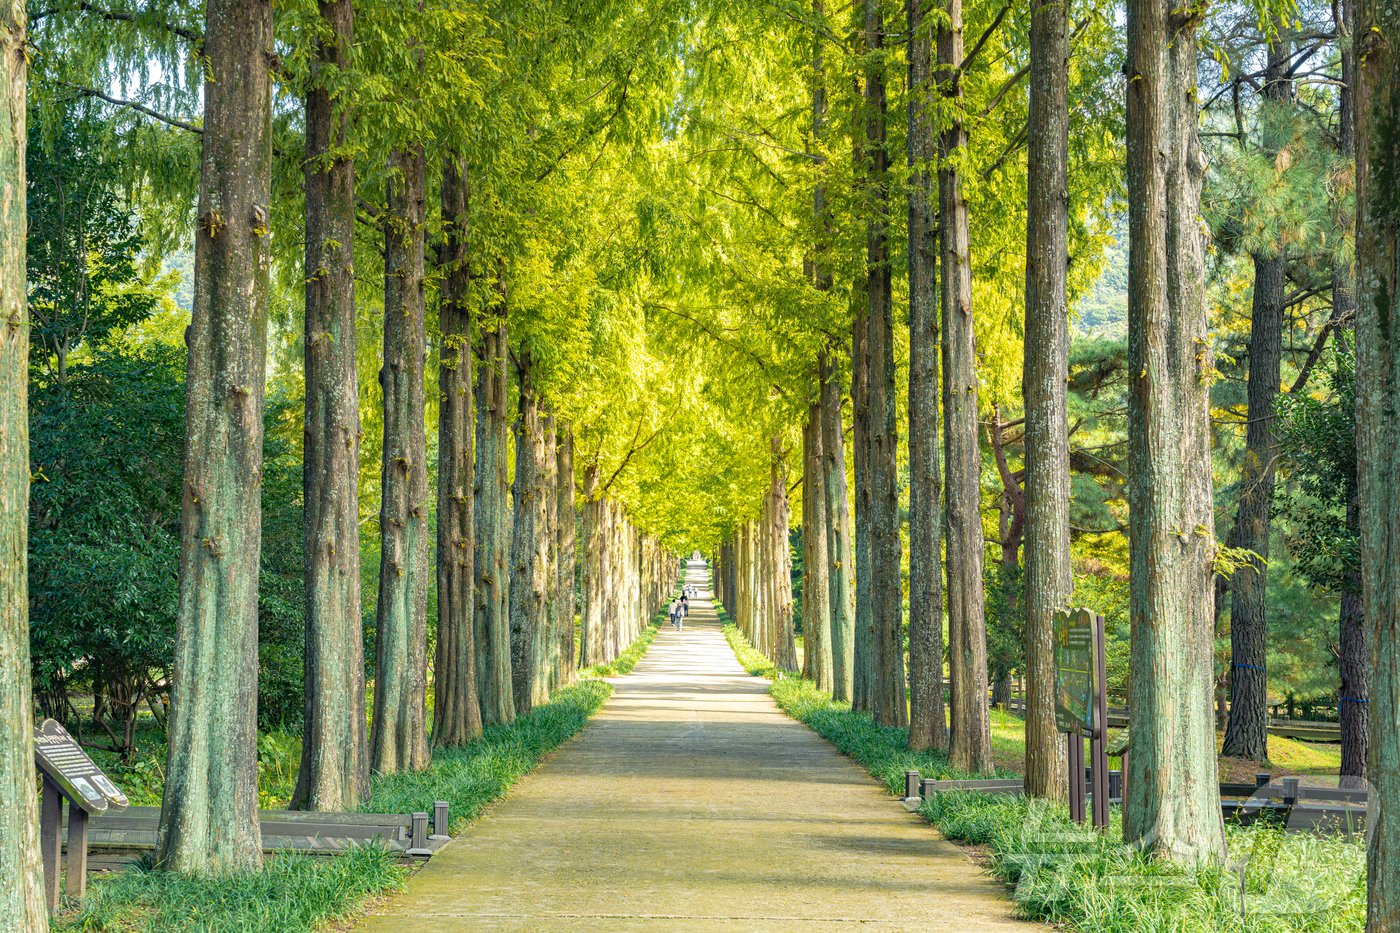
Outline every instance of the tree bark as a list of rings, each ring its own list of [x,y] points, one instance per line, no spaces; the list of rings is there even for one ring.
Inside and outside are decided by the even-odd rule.
[[[493,322],[486,322],[482,327],[480,361],[475,387],[477,460],[474,478],[474,638],[479,706],[483,725],[512,723],[516,715],[513,697],[509,609],[510,576],[508,566],[510,539],[508,460],[509,429],[507,356],[508,348],[503,283],[499,287],[500,303]]]
[[[0,868],[6,880],[0,887],[0,928],[35,933],[49,929],[39,844],[39,816],[34,759],[27,573],[30,470],[28,403],[29,322],[26,295],[26,231],[25,186],[27,65],[25,4],[13,0],[0,6],[0,77],[0,178],[5,179],[6,198],[0,199],[0,356],[0,710],[0,798],[7,802],[0,809]]]
[[[875,693],[875,638],[872,589],[872,524],[873,512],[870,452],[871,414],[869,385],[870,377],[870,313],[867,267],[865,275],[858,275],[852,289],[853,317],[851,355],[851,394],[853,414],[854,506],[854,561],[855,623],[852,709],[874,713]],[[857,186],[865,185],[870,172],[864,136],[854,135],[860,130],[853,125]],[[862,18],[860,23],[862,40],[864,35]]]
[[[1400,930],[1400,731],[1394,712],[1400,699],[1400,513],[1400,371],[1400,342],[1395,333],[1400,317],[1400,220],[1395,183],[1400,173],[1400,8],[1387,0],[1358,0],[1356,25],[1358,78],[1354,97],[1357,145],[1357,424],[1363,596],[1369,649],[1368,692],[1381,712],[1370,718],[1368,773],[1375,805],[1368,829],[1368,932]]]
[[[546,703],[555,686],[555,672],[560,663],[557,596],[558,571],[556,561],[557,531],[557,435],[554,416],[542,413],[540,420],[543,436],[537,485],[539,516],[536,531],[536,553],[543,588],[542,608],[536,633],[536,703]]]
[[[559,645],[558,662],[554,678],[557,685],[568,685],[576,680],[577,662],[577,648],[575,636],[575,620],[577,612],[575,588],[576,558],[576,515],[574,493],[574,439],[572,429],[562,423],[558,426],[556,503],[557,617]]]
[[[583,600],[580,667],[588,667],[602,662],[605,641],[603,607],[603,578],[602,555],[604,543],[604,523],[603,504],[600,497],[600,470],[596,460],[585,469],[583,516]]]
[[[204,107],[200,192],[197,213],[193,314],[186,338],[189,346],[180,569],[166,775],[158,845],[158,863],[176,872],[217,876],[256,868],[262,860],[257,810],[256,696],[262,452],[269,267],[272,12],[269,0],[211,0],[206,4]]]
[[[355,216],[354,163],[345,146],[350,114],[344,102],[336,99],[323,75],[328,70],[334,75],[348,69],[353,33],[353,12],[350,0],[330,0],[319,5],[322,24],[329,37],[317,40],[306,105],[305,221],[306,225],[304,489],[305,606],[305,699],[301,764],[291,806],[297,809],[353,812],[369,793],[369,756],[366,731],[358,492],[360,431],[353,262]]]
[[[424,378],[426,352],[424,238],[426,215],[426,167],[422,148],[416,145],[394,151],[391,157],[385,248],[386,269],[383,362],[380,374],[384,410],[381,517],[381,555],[377,613],[374,711],[371,738],[372,769],[379,774],[418,770],[430,763],[426,719],[426,628],[429,536]]]
[[[908,713],[903,654],[901,552],[893,324],[890,252],[888,241],[889,215],[889,187],[883,22],[881,0],[865,0],[866,76],[865,84],[867,163],[872,201],[867,218],[867,296],[869,307],[867,336],[869,429],[867,458],[870,475],[871,528],[870,533],[871,606],[874,637],[872,711],[879,724],[906,726]]]
[[[933,31],[925,16],[925,0],[906,0],[908,47],[908,157],[910,176],[908,219],[909,330],[910,348],[909,381],[910,556],[909,561],[909,747],[914,750],[947,749],[946,715],[943,692],[943,627],[941,477],[938,459],[938,383],[937,222],[931,171],[937,156],[929,96],[933,90]]]
[[[799,669],[795,644],[789,523],[790,510],[787,495],[787,469],[780,438],[776,435],[770,440],[774,460],[771,468],[770,511],[767,531],[769,544],[770,562],[768,570],[772,599],[773,659],[779,668],[796,673]]]
[[[542,666],[542,632],[547,569],[540,553],[540,539],[545,530],[547,504],[542,497],[545,441],[532,359],[527,349],[520,351],[518,419],[516,426],[516,451],[511,548],[511,581],[509,605],[512,688],[516,712],[522,715],[547,696],[547,686],[539,683]]]
[[[474,552],[474,384],[470,304],[471,278],[467,240],[468,187],[464,160],[450,154],[444,167],[441,196],[445,235],[440,264],[443,268],[442,297],[439,306],[439,389],[436,565],[438,593],[437,637],[434,670],[434,701],[433,744],[438,747],[462,746],[481,735],[483,726],[478,694],[473,612]]]
[[[851,702],[854,694],[853,676],[854,668],[855,614],[852,580],[852,530],[845,458],[840,377],[829,352],[822,357],[820,405],[821,409],[822,461],[828,520],[829,597],[828,604],[831,617],[830,641],[832,653],[833,698],[839,702]]]
[[[956,769],[972,774],[990,773],[991,761],[983,581],[983,534],[980,510],[980,470],[975,334],[972,313],[969,220],[957,163],[968,142],[961,116],[963,94],[959,67],[964,55],[962,0],[946,0],[946,20],[941,23],[936,47],[940,89],[951,120],[940,137],[940,188],[943,398],[945,417],[945,523],[951,695],[950,761]]]
[[[1267,589],[1269,545],[1276,462],[1275,413],[1280,387],[1283,325],[1288,266],[1287,252],[1282,247],[1252,255],[1255,272],[1248,357],[1249,361],[1246,445],[1239,503],[1231,540],[1258,556],[1235,573],[1231,582],[1231,699],[1222,753],[1267,762],[1268,694],[1267,663]],[[1284,36],[1284,24],[1278,24],[1279,34],[1270,44],[1262,97],[1275,106],[1285,105],[1293,96],[1290,73],[1292,45]]]
[[[822,464],[820,409],[820,373],[818,373],[817,398],[810,402],[803,430],[803,483],[802,494],[803,516],[803,675],[814,682],[824,692],[832,692],[832,660],[828,544],[825,483]]]
[[[1069,524],[1070,482],[1067,401],[1069,335],[1066,283],[1068,264],[1068,56],[1067,5],[1061,0],[1035,0],[1032,7],[1028,141],[1028,226],[1023,384],[1025,407],[1025,648],[1027,672],[1025,782],[1026,794],[1058,800],[1066,799],[1065,742],[1056,725],[1053,614],[1068,605],[1072,590]]]
[[[1204,294],[1204,238],[1198,217],[1205,160],[1197,136],[1195,12],[1179,10],[1167,0],[1129,0],[1128,27],[1129,352],[1130,546],[1132,647],[1131,756],[1124,840],[1167,858],[1191,864],[1225,858],[1211,702],[1213,671],[1212,566],[1214,553],[1208,383],[1211,373]]]

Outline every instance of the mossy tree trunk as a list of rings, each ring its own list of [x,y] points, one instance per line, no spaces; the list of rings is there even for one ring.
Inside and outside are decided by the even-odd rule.
[[[510,533],[508,459],[510,413],[507,365],[508,344],[503,283],[500,287],[501,305],[495,309],[495,318],[482,325],[480,361],[476,383],[476,467],[474,477],[474,642],[479,706],[483,725],[511,723],[515,718],[508,605],[510,584],[509,563]]]
[[[49,928],[39,845],[39,817],[33,749],[33,719],[29,641],[27,555],[30,480],[28,406],[29,325],[26,298],[26,214],[25,210],[26,98],[25,16],[24,3],[13,0],[0,6],[0,103],[5,117],[0,122],[0,171],[5,196],[0,201],[0,802],[0,872],[6,881],[0,886],[0,929],[42,933]]]
[[[1025,557],[1026,755],[1026,790],[1029,795],[1061,800],[1066,798],[1065,742],[1056,725],[1053,613],[1068,606],[1072,590],[1069,521],[1070,483],[1067,399],[1069,335],[1066,281],[1068,266],[1068,5],[1060,0],[1034,0],[1031,26],[1028,202],[1025,347],[1023,374],[1025,421]],[[1009,671],[997,690],[1009,694]],[[1006,487],[1014,493],[1014,478]]]
[[[305,600],[305,698],[301,763],[292,803],[295,809],[354,811],[369,792],[369,758],[366,723],[358,493],[360,432],[353,253],[355,220],[354,161],[347,148],[348,108],[329,86],[349,67],[354,17],[351,0],[333,0],[319,4],[324,34],[317,41],[306,105],[305,221],[306,226],[304,354],[305,359],[304,496]]]
[[[210,0],[205,10],[202,158],[195,246],[194,298],[189,343],[180,566],[167,763],[158,846],[158,862],[176,872],[217,876],[257,868],[262,858],[257,818],[257,651],[263,425],[270,244],[272,10],[270,0]]]
[[[941,480],[938,444],[938,352],[939,338],[936,282],[937,224],[931,167],[935,164],[936,150],[929,95],[933,92],[933,24],[925,19],[928,0],[906,0],[909,86],[907,148],[910,177],[908,217],[909,329],[909,467],[910,471],[909,564],[909,747],[916,750],[947,749],[947,736],[943,687],[943,624]]]
[[[429,532],[424,382],[426,352],[424,235],[426,215],[426,169],[423,149],[416,145],[397,150],[391,155],[385,244],[385,297],[383,363],[380,373],[384,413],[380,526],[381,552],[378,599],[373,723],[371,733],[371,767],[380,774],[422,769],[429,761],[426,715],[426,624],[429,563]]]
[[[1400,930],[1400,722],[1393,713],[1400,704],[1400,497],[1395,494],[1400,481],[1400,277],[1400,153],[1400,7],[1389,0],[1358,0],[1355,30],[1358,78],[1355,95],[1357,152],[1357,428],[1363,595],[1369,654],[1369,697],[1377,714],[1371,717],[1368,774],[1373,796],[1368,849],[1368,932]]]
[[[1208,389],[1211,371],[1204,291],[1204,238],[1198,217],[1205,162],[1197,135],[1195,11],[1181,9],[1166,0],[1130,0],[1128,6],[1127,111],[1130,256],[1129,269],[1129,403],[1131,624],[1131,758],[1123,829],[1125,841],[1166,857],[1191,864],[1225,857],[1211,701],[1214,661],[1212,566],[1214,547]]]
[[[840,375],[833,363],[834,358],[829,351],[822,359],[821,409],[822,463],[828,519],[829,607],[831,618],[831,634],[833,699],[849,703],[853,697],[855,622],[855,605],[852,573],[853,569],[852,528],[846,470]]]
[[[605,639],[603,608],[603,550],[605,530],[605,519],[600,492],[600,469],[595,461],[585,468],[583,495],[583,598],[580,655],[579,665],[586,667],[602,663]]]
[[[830,563],[827,552],[829,534],[827,527],[825,484],[822,464],[820,406],[819,397],[810,403],[803,429],[803,471],[802,494],[803,520],[803,630],[804,634],[803,675],[814,682],[822,690],[829,693],[832,689],[831,615],[829,609],[829,579]],[[819,394],[820,384],[814,387]]]
[[[468,190],[464,160],[450,155],[443,170],[441,201],[446,232],[440,258],[443,276],[439,316],[440,331],[436,566],[438,594],[438,614],[434,677],[434,715],[432,739],[435,746],[462,746],[481,735],[482,725],[478,694],[473,612],[474,556],[474,386],[470,304],[471,276],[466,236]]]
[[[548,555],[542,552],[542,540],[547,534],[547,503],[543,494],[546,441],[532,359],[528,349],[519,352],[519,391],[516,448],[511,545],[511,579],[509,606],[512,691],[517,714],[523,714],[547,697],[547,684],[540,684],[540,674],[546,664],[543,633]]]
[[[940,200],[943,397],[945,420],[945,523],[951,698],[950,760],[955,768],[974,775],[991,771],[991,761],[983,581],[983,534],[980,510],[981,455],[979,450],[977,372],[971,284],[969,219],[958,166],[967,145],[967,133],[961,118],[963,102],[960,67],[964,53],[962,1],[947,0],[937,39],[937,78],[950,118],[940,138]]]

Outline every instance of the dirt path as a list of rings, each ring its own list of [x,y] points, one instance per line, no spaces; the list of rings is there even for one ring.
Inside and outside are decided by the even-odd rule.
[[[864,930],[1000,931],[1040,929],[1011,919],[1011,899],[968,858],[876,786],[862,770],[805,727],[782,714],[765,691],[768,682],[747,676],[732,655],[708,601],[700,598],[682,632],[667,625],[631,675],[616,680],[616,692],[589,726],[411,878],[407,892],[384,903],[355,929],[369,931],[490,930],[835,930],[858,926]]]

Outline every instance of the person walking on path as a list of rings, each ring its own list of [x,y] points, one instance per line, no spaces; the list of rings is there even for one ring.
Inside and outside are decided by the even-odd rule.
[[[677,630],[682,630],[685,618],[688,613],[689,608],[688,597],[683,593],[681,597],[678,620],[676,626]]]
[[[680,616],[680,600],[674,598],[669,608],[669,619],[674,629],[679,627],[678,621]]]

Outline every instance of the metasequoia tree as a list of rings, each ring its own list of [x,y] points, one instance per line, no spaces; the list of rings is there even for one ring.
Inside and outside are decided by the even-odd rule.
[[[832,360],[832,354],[822,356],[820,407],[821,411],[822,461],[828,519],[829,607],[831,618],[831,634],[833,699],[849,703],[853,697],[855,618],[852,553],[852,530],[845,462],[841,407],[841,380]]]
[[[583,523],[583,561],[582,624],[580,634],[579,663],[583,668],[604,662],[605,624],[603,598],[606,573],[603,543],[604,533],[604,506],[600,488],[601,482],[600,467],[596,461],[588,465],[584,474],[582,515]]]
[[[1368,829],[1368,932],[1400,930],[1400,774],[1400,724],[1392,714],[1400,700],[1400,497],[1395,492],[1400,480],[1400,341],[1395,327],[1400,318],[1400,206],[1395,181],[1400,174],[1400,8],[1385,0],[1356,0],[1357,80],[1355,98],[1358,215],[1356,230],[1357,435],[1362,546],[1362,578],[1369,653],[1369,696],[1379,711],[1371,717],[1368,777],[1371,787]]]
[[[1178,8],[1165,0],[1129,0],[1127,24],[1127,102],[1129,218],[1129,392],[1132,742],[1123,830],[1125,841],[1177,861],[1196,863],[1225,857],[1210,693],[1213,680],[1212,571],[1214,554],[1208,388],[1211,370],[1204,297],[1204,237],[1198,217],[1205,163],[1197,135],[1195,10]]]
[[[829,571],[825,481],[822,461],[820,411],[820,370],[816,389],[819,396],[809,403],[807,416],[803,426],[802,536],[803,546],[803,629],[804,633],[803,676],[813,681],[822,691],[831,692],[833,688],[832,676],[831,617],[829,606]]]
[[[961,63],[964,57],[962,0],[947,0],[944,17],[938,25],[936,79],[949,115],[939,142],[939,175],[942,323],[943,404],[945,416],[945,524],[951,694],[950,760],[955,768],[972,774],[991,771],[983,581],[983,534],[980,510],[981,459],[978,436],[978,397],[971,281],[969,219],[959,166],[968,139],[961,113],[963,102]]]
[[[933,91],[933,24],[925,19],[926,0],[906,0],[908,47],[908,128],[907,151],[910,175],[908,217],[909,334],[910,344],[909,385],[909,541],[909,747],[916,750],[947,748],[947,738],[943,684],[943,598],[941,556],[941,479],[938,458],[938,332],[936,280],[937,236],[932,173],[936,152],[930,95]]]
[[[484,725],[509,723],[515,719],[509,614],[510,501],[508,471],[509,424],[508,342],[503,283],[500,287],[501,305],[493,310],[493,319],[483,322],[475,389],[477,462],[474,477],[474,530],[475,534],[473,634],[480,713]]]
[[[0,873],[6,880],[0,887],[0,928],[41,933],[49,928],[40,857],[30,676],[27,566],[30,468],[28,398],[29,327],[25,297],[26,263],[25,170],[26,119],[25,11],[22,2],[9,2],[0,7],[0,100],[5,114],[0,126],[0,170],[5,196],[0,202],[0,352],[0,711]]]
[[[1026,747],[1025,760],[1026,790],[1029,795],[1063,799],[1067,790],[1062,739],[1056,726],[1052,614],[1068,605],[1072,588],[1069,527],[1070,482],[1067,401],[1069,336],[1066,279],[1068,267],[1068,148],[1069,142],[1067,5],[1059,0],[1034,0],[1030,36],[1030,105],[1028,135],[1028,206],[1023,387],[1025,414],[1025,561]]]
[[[270,225],[272,12],[270,0],[209,0],[206,6],[203,57],[205,76],[200,191],[197,209],[193,313],[187,336],[186,427],[179,583],[167,759],[157,858],[167,869],[195,874],[224,875],[258,867],[262,857],[257,816],[257,691],[258,579],[261,532],[260,483],[262,460]]]
[[[354,16],[350,0],[321,3],[310,86],[306,94],[304,363],[305,367],[304,517],[305,539],[305,702],[301,764],[292,803],[295,808],[335,811],[355,810],[368,791],[369,763],[366,729],[360,566],[358,477],[360,433],[353,264],[355,216],[354,161],[346,143],[350,117],[346,103],[331,92],[332,85],[349,66]]]
[[[481,735],[482,719],[478,696],[473,614],[474,543],[474,436],[475,422],[470,301],[471,277],[466,234],[468,193],[464,159],[448,156],[443,169],[441,196],[445,234],[440,257],[443,276],[439,316],[440,327],[436,569],[438,590],[438,614],[434,677],[433,745],[441,747],[463,745]]]
[[[789,505],[787,497],[787,475],[786,462],[780,438],[775,435],[771,441],[773,460],[770,469],[770,489],[765,511],[764,548],[767,564],[765,577],[769,587],[769,626],[773,660],[782,669],[795,672],[799,669],[796,653],[793,612],[791,557],[789,543]]]
[[[1276,242],[1253,252],[1254,279],[1248,350],[1248,396],[1246,442],[1239,504],[1229,538],[1230,545],[1250,551],[1252,556],[1231,576],[1231,630],[1230,709],[1222,754],[1267,761],[1268,694],[1267,671],[1267,591],[1269,546],[1277,454],[1274,424],[1280,388],[1284,319],[1289,260],[1287,248]],[[1278,24],[1269,45],[1262,97],[1267,107],[1282,108],[1293,99],[1292,46],[1282,24]]]
[[[560,686],[572,683],[576,677],[578,649],[575,638],[575,619],[577,611],[575,589],[576,555],[576,520],[574,474],[574,439],[572,427],[560,423],[558,430],[556,473],[556,583],[556,619],[558,646],[553,682]]]
[[[519,353],[519,416],[515,424],[516,446],[511,549],[511,583],[509,597],[510,642],[513,698],[517,713],[528,712],[535,704],[547,701],[547,684],[540,684],[539,672],[548,659],[541,659],[548,563],[541,553],[541,539],[546,536],[547,511],[553,504],[543,496],[546,444],[533,363],[528,349]]]
[[[384,415],[380,518],[381,552],[377,614],[374,712],[370,743],[372,768],[380,774],[416,770],[429,764],[426,718],[426,626],[429,534],[424,384],[426,349],[425,310],[425,257],[426,165],[423,147],[416,143],[395,149],[390,158],[385,236],[385,279],[383,361],[380,373]]]

